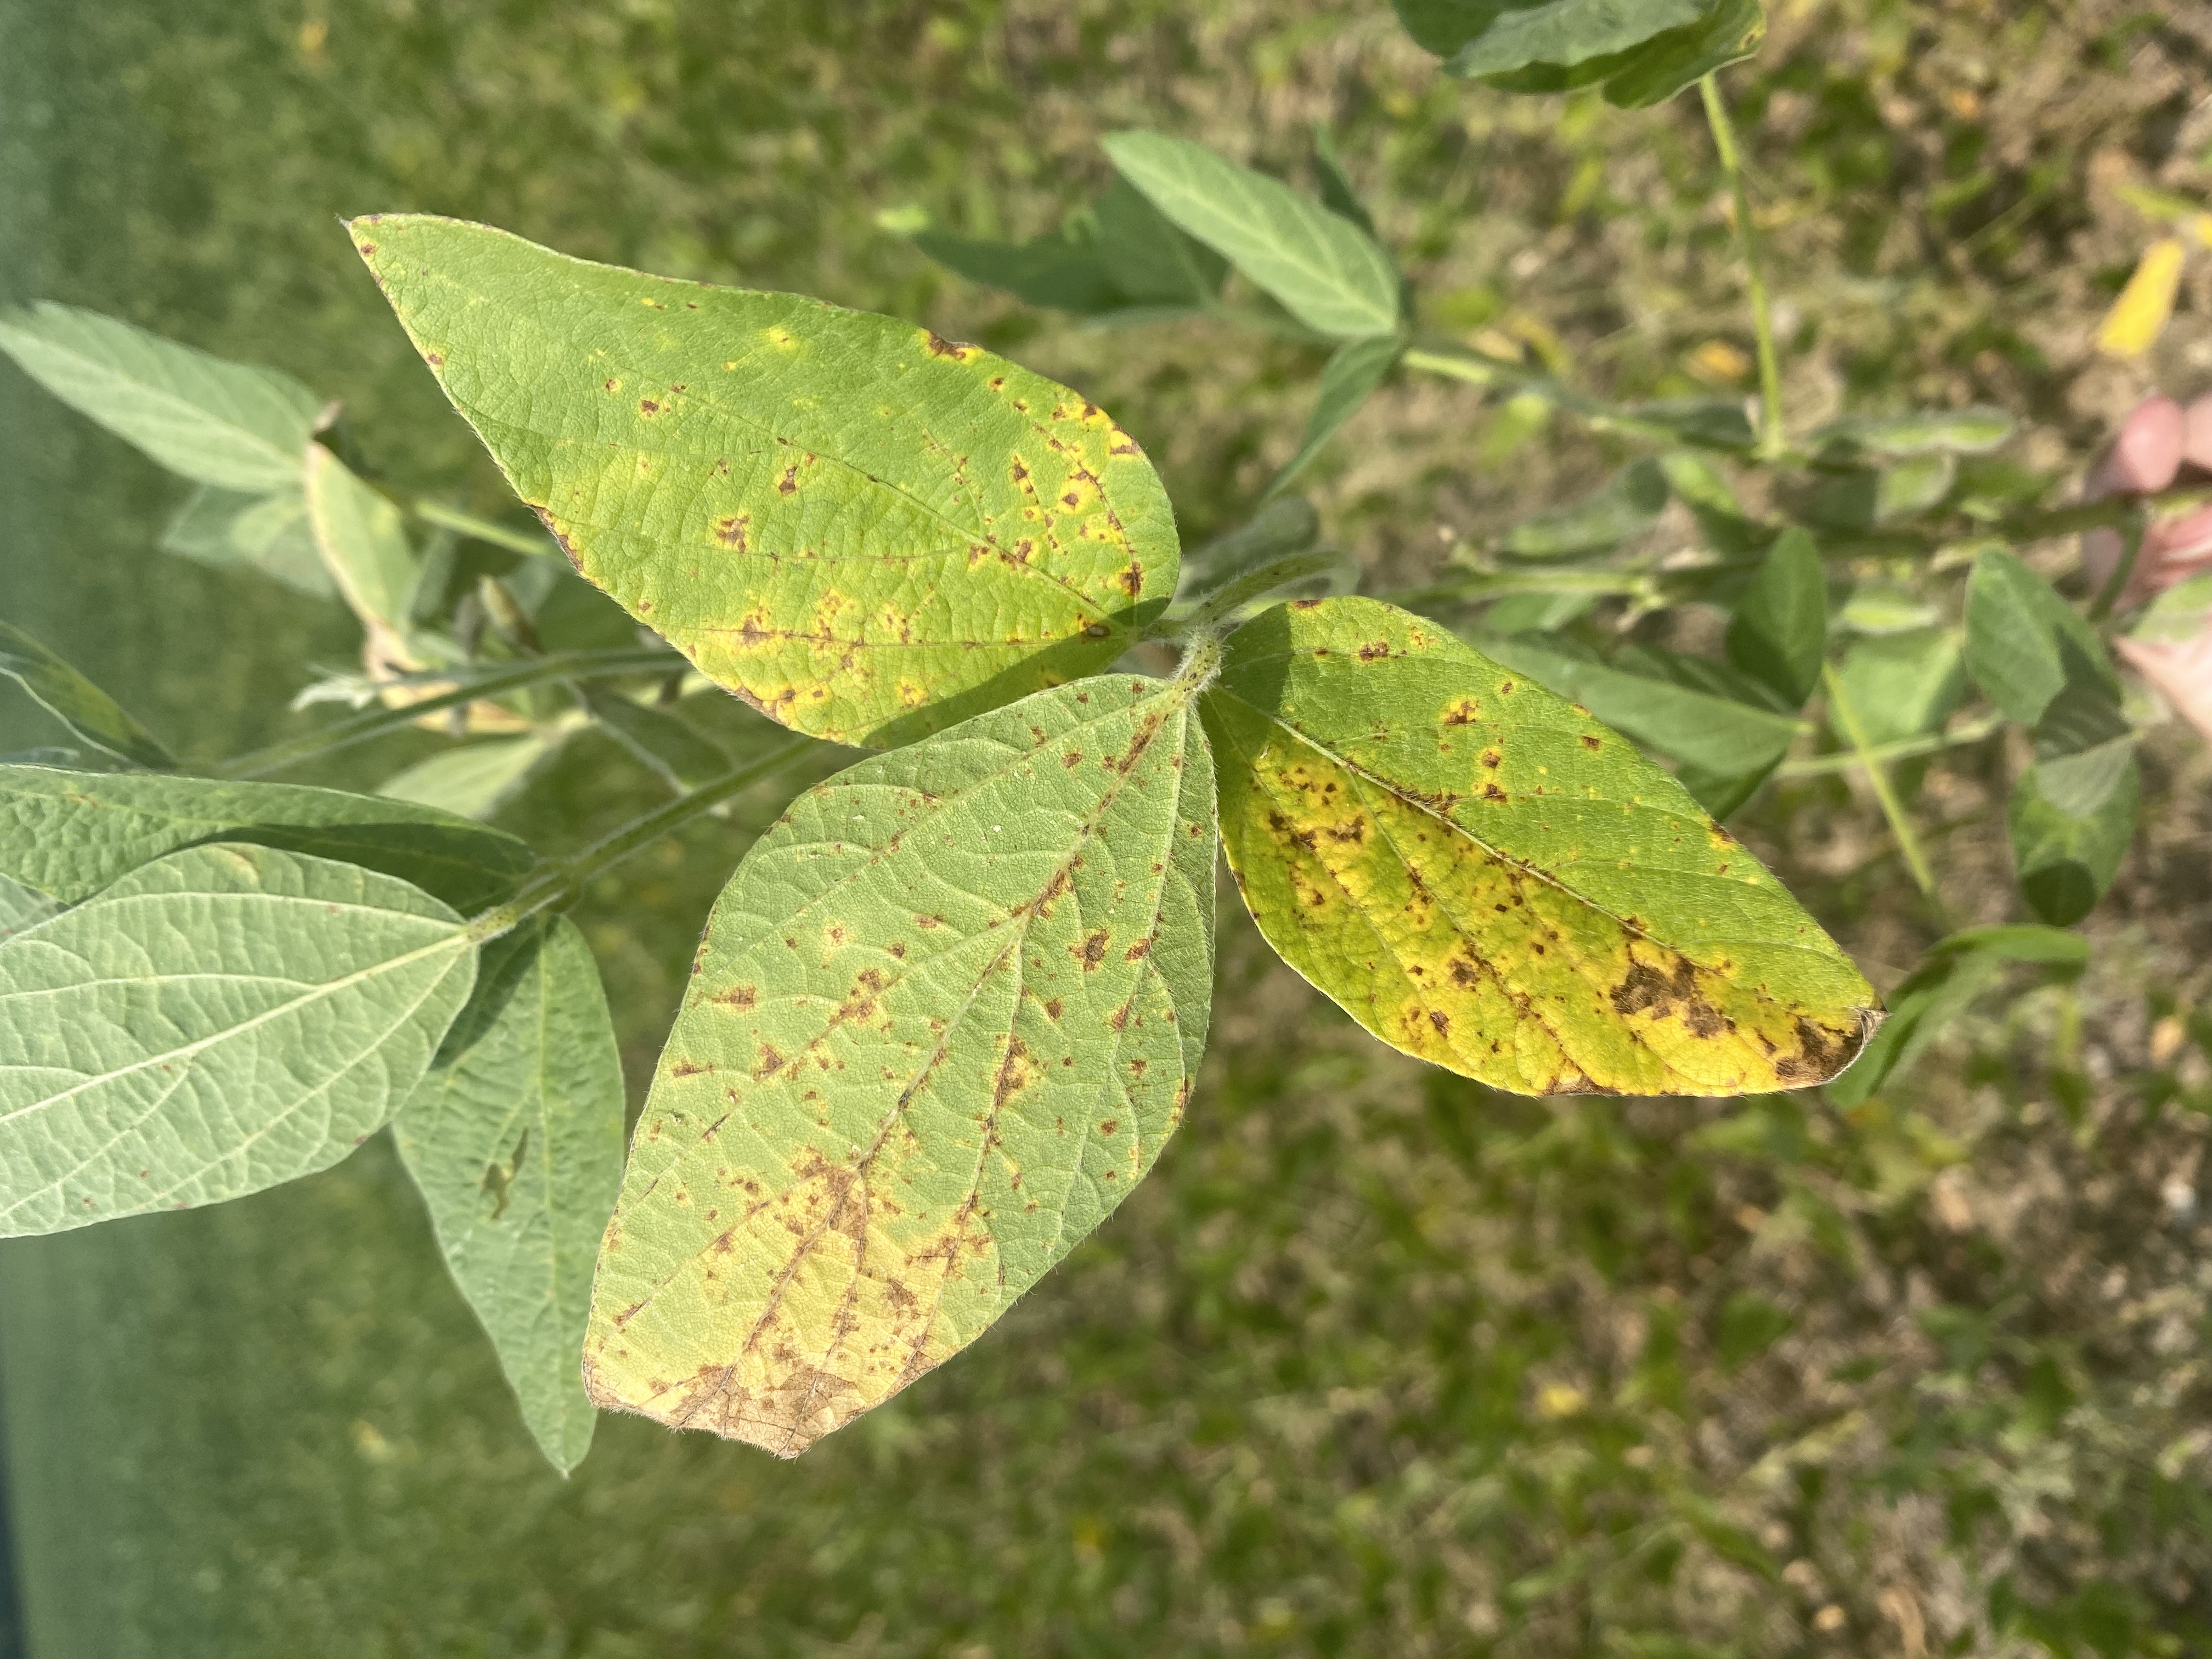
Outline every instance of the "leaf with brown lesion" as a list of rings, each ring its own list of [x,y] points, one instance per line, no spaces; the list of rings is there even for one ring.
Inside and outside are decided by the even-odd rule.
[[[1854,1058],[1880,1018],[1878,1000],[1855,967],[1751,854],[1696,806],[1675,781],[1591,718],[1420,618],[1369,599],[1342,599],[1279,607],[1232,637],[1222,675],[1201,703],[1220,767],[1223,836],[1231,866],[1261,931],[1291,964],[1385,1042],[1425,1060],[1515,1092],[1742,1093],[1802,1086],[1831,1078]]]
[[[1049,690],[851,769],[807,793],[747,857],[718,903],[634,1142],[624,1194],[602,1249],[585,1366],[597,1402],[793,1455],[959,1350],[1105,1216],[1146,1171],[1181,1115],[1202,1044],[1212,974],[1212,778],[1206,742],[1183,685],[1113,676]]]

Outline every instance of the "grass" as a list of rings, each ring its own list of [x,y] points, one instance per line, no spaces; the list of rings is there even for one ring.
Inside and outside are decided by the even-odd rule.
[[[2212,1643],[2203,1152],[2212,1085],[2205,1049],[2203,757],[2178,740],[2153,748],[2154,829],[2098,923],[2091,979],[2020,994],[1905,1094],[1844,1115],[1806,1101],[1527,1103],[1385,1056],[1269,960],[1225,900],[1218,1039],[1185,1129],[1116,1218],[975,1349],[796,1463],[613,1418],[571,1482],[539,1465],[387,1152],[237,1205],[0,1248],[0,1370],[20,1572],[39,1659],[264,1655],[1484,1655],[2186,1653]],[[1717,180],[1694,100],[1648,117],[1477,94],[1439,80],[1375,5],[981,4],[178,0],[158,8],[3,0],[0,291],[89,303],[341,393],[377,466],[496,511],[497,489],[343,246],[336,215],[401,206],[472,214],[584,254],[877,306],[1001,347],[1099,397],[1159,456],[1191,534],[1230,520],[1294,446],[1317,362],[1306,349],[1190,326],[1102,337],[944,284],[873,216],[914,205],[972,231],[1038,231],[1101,172],[1097,132],[1160,124],[1297,172],[1309,121],[1326,117],[1423,280],[1437,326],[1513,331],[1625,396],[1692,390],[1748,353]],[[2090,358],[2086,339],[2137,234],[2100,182],[2117,172],[2203,191],[2208,46],[2187,23],[2103,6],[1852,3],[1784,7],[1761,64],[1729,78],[1771,246],[1796,422],[1851,406],[1993,400],[2031,414],[2030,456],[2077,454],[2141,381]],[[198,756],[237,750],[281,729],[271,696],[354,648],[331,612],[149,551],[177,486],[12,380],[0,408],[0,473],[11,487],[6,606]],[[1364,412],[1318,479],[1330,530],[1391,578],[1604,472],[1607,447],[1418,383]],[[651,1061],[702,912],[743,839],[710,826],[589,896],[580,915],[607,973],[634,1078]],[[1887,983],[1926,935],[1867,805],[1819,779],[1775,792],[1744,825]],[[649,797],[648,783],[588,751],[568,758],[520,813],[569,842]],[[2003,902],[2002,843],[1969,826],[1934,848],[1962,920]],[[1992,760],[1932,771],[1922,804],[1947,823],[1988,796]],[[2187,375],[2212,311],[2198,294],[2155,369]],[[405,738],[329,775],[361,781],[415,752]]]

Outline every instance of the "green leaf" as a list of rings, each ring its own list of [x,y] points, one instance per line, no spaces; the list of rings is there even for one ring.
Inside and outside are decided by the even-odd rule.
[[[1882,467],[1862,467],[1830,477],[1802,498],[1801,512],[1809,521],[1826,527],[1864,532],[1929,511],[1947,499],[1957,475],[1957,457],[1949,453],[1936,453],[1903,458]]]
[[[1249,520],[1200,546],[1185,556],[1174,610],[1184,614],[1226,585],[1263,566],[1313,548],[1320,534],[1320,518],[1310,501],[1300,496],[1279,496],[1262,505]]]
[[[409,605],[420,569],[398,507],[380,493],[357,477],[331,452],[319,444],[310,447],[305,464],[305,497],[309,525],[322,562],[349,605],[365,625],[404,635],[409,620]]]
[[[1028,303],[1085,315],[1109,313],[1132,303],[1112,278],[1091,239],[1060,235],[1018,243],[972,239],[945,231],[923,230],[911,239],[926,256],[968,279],[1008,292]]]
[[[1985,549],[1976,559],[1968,580],[1966,657],[1968,671],[1982,690],[2008,719],[2032,728],[2070,687],[2119,702],[2120,685],[2101,641],[2070,605],[2014,556],[1998,549]]]
[[[1357,226],[1275,179],[1228,161],[1200,144],[1152,132],[1124,131],[1101,141],[1121,173],[1173,223],[1218,252],[1307,325],[1328,337],[1351,339],[1395,332],[1400,324],[1400,283],[1389,257]]]
[[[1399,14],[1420,44],[1447,59],[1446,72],[1468,78],[1499,75],[1536,64],[1568,67],[1624,52],[1663,33],[1698,23],[1705,9],[1700,0],[1537,0],[1534,4],[1512,5],[1509,0],[1399,0]]]
[[[1954,410],[1917,411],[1894,416],[1850,416],[1834,421],[1808,435],[1808,447],[1816,449],[1834,447],[1895,457],[1920,456],[1938,453],[1956,455],[1984,453],[2002,446],[2016,429],[2014,418],[2003,410],[1983,405]]]
[[[1819,684],[1826,647],[1826,573],[1812,537],[1795,527],[1779,538],[1737,604],[1725,638],[1729,660],[1771,690],[1785,708],[1801,708]]]
[[[1099,1222],[1146,1173],[1182,1114],[1204,1041],[1211,983],[1214,843],[1211,765],[1185,685],[1112,676],[1042,692],[902,751],[869,759],[807,792],[748,854],[715,908],[635,1136],[622,1197],[600,1257],[586,1351],[586,1382],[595,1401],[793,1455],[965,1346]]]
[[[785,724],[818,737],[877,744],[908,740],[973,711],[1111,664],[1169,602],[1178,565],[1172,512],[1138,446],[1094,404],[1000,359],[908,325],[801,298],[674,282],[569,258],[488,228],[424,216],[355,221],[355,241],[445,390],[585,573],[719,683]]]
[[[0,766],[0,873],[66,903],[77,902],[161,855],[209,841],[251,842],[361,866],[398,878],[465,912],[503,900],[537,864],[530,848],[513,836],[432,810],[381,799],[301,786],[148,775],[94,775],[21,765]]]
[[[1238,631],[1201,706],[1219,767],[1223,841],[1255,921],[1288,962],[1385,1042],[1515,1092],[1741,1093],[1803,1086],[1834,1076],[1858,1051],[1877,1019],[1875,995],[1850,963],[1771,876],[1627,742],[1514,671],[1490,661],[1421,619],[1373,600],[1350,598],[1277,608]]]
[[[1870,744],[1880,745],[1918,737],[1938,730],[1963,698],[1966,683],[1958,635],[1948,629],[1927,628],[1909,632],[1878,635],[1853,640],[1837,669],[1848,698]],[[1838,743],[1850,747],[1850,734],[1838,731]]]
[[[317,597],[327,597],[335,590],[318,554],[307,521],[305,499],[298,489],[264,495],[228,490],[205,484],[198,486],[166,526],[158,544],[162,550],[213,565],[248,565],[289,586]]]
[[[1029,302],[1086,316],[1111,317],[1119,313],[1165,313],[1202,307],[1216,295],[1228,266],[1218,256],[1178,229],[1125,180],[1118,179],[1092,204],[1087,225],[1079,220],[1058,235],[1017,244],[971,239],[927,229],[912,238],[921,252],[965,277],[1005,290]]]
[[[1328,441],[1387,378],[1404,349],[1404,342],[1394,335],[1347,342],[1339,347],[1324,368],[1316,404],[1300,449],[1268,486],[1268,497],[1282,492],[1320,453]]]
[[[432,756],[385,781],[376,793],[390,799],[434,809],[465,818],[488,818],[521,787],[532,772],[558,747],[558,738],[533,732],[469,743]]]
[[[2126,756],[2103,798],[2082,811],[2070,811],[2051,800],[2042,764],[2031,768],[2018,779],[2009,802],[2008,823],[2018,879],[2032,909],[2046,921],[2058,927],[2072,926],[2092,909],[2115,878],[2137,823],[2141,775],[2131,756]]]
[[[1785,755],[1797,731],[1790,716],[1740,695],[1750,690],[1713,677],[1697,685],[1635,669],[1662,665],[1656,653],[1629,659],[1634,666],[1620,666],[1571,654],[1541,641],[1516,637],[1484,641],[1484,650],[1498,662],[1513,668],[1644,745],[1682,763],[1701,787],[1692,790],[1708,811],[1732,811]]]
[[[1326,122],[1316,122],[1314,130],[1313,156],[1322,204],[1353,224],[1379,245],[1380,240],[1374,221],[1346,174],[1333,135]]]
[[[219,1202],[337,1164],[388,1119],[422,1075],[476,977],[476,943],[453,910],[404,882],[366,870],[257,845],[220,843],[188,848],[143,866],[85,902],[0,945],[0,1237],[54,1232],[121,1216]]]
[[[1559,558],[1608,549],[1650,528],[1664,507],[1669,493],[1665,473],[1656,460],[1646,457],[1630,464],[1597,490],[1578,501],[1535,514],[1514,526],[1500,543],[1504,552],[1522,558]]]
[[[81,741],[129,763],[143,768],[165,769],[176,765],[174,758],[138,721],[66,661],[32,635],[0,621],[0,674],[12,679]]]
[[[1625,53],[1604,80],[1604,94],[1609,103],[1622,108],[1645,108],[1669,100],[1707,75],[1754,55],[1765,34],[1766,19],[1763,0],[1720,0],[1695,21],[1666,31]]]
[[[1182,231],[1126,179],[1117,178],[1092,204],[1100,258],[1129,307],[1173,311],[1205,307],[1218,296],[1230,266],[1220,253]]]
[[[608,685],[586,684],[576,688],[580,700],[607,736],[680,793],[729,771],[730,756],[678,714],[636,702]]]
[[[565,1474],[584,1459],[596,1418],[579,1370],[593,1261],[622,1180],[625,1095],[620,1058],[599,976],[581,932],[566,917],[538,916],[483,950],[475,991],[392,1126],[399,1153],[426,1200],[447,1265],[491,1339],[528,1427],[548,1458]]]
[[[297,486],[302,455],[319,414],[322,401],[295,380],[275,370],[228,362],[96,313],[47,301],[0,313],[0,349],[49,392],[131,443],[169,470],[201,482],[234,490],[262,492]]]
[[[1754,446],[1755,436],[1742,399],[1697,397],[1655,400],[1631,405],[1625,412],[1640,425],[1663,427],[1680,442],[1728,452],[1747,451]]]
[[[1854,585],[1837,620],[1844,629],[1861,634],[1875,635],[1925,630],[1939,622],[1942,612],[1933,605],[1899,584],[1874,579]]]
[[[59,914],[63,907],[46,895],[3,876],[0,876],[0,941]]]

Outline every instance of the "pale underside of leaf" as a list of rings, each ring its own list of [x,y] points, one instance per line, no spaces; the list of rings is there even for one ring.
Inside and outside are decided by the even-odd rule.
[[[530,1431],[556,1468],[572,1470],[589,1449],[596,1414],[580,1384],[580,1364],[594,1256],[622,1180],[625,1097],[619,1054],[596,968],[580,931],[568,918],[540,916],[484,949],[475,994],[450,1030],[430,1070],[392,1123],[398,1151],[423,1195],[449,1269],[491,1339]]]
[[[1106,1215],[1149,1168],[1182,1114],[1205,1036],[1212,960],[1212,780],[1206,744],[1182,687],[1111,676],[1040,693],[910,749],[864,763],[808,792],[749,855],[717,905],[635,1137],[623,1196],[600,1258],[585,1363],[596,1401],[794,1455],[967,1345]]]
[[[517,838],[428,807],[312,787],[162,775],[98,775],[31,765],[0,765],[0,873],[66,903],[82,900],[164,854],[212,841],[238,841],[279,847],[395,875],[465,912],[505,897],[537,862],[530,848]]]
[[[1878,1016],[1872,989],[1755,860],[1629,744],[1578,710],[1414,617],[1370,600],[1345,599],[1280,608],[1234,637],[1223,676],[1202,702],[1220,769],[1224,844],[1256,921],[1285,958],[1382,1039],[1421,1058],[1516,1092],[1736,1093],[1804,1086],[1835,1074],[1857,1053]]]
[[[220,843],[189,848],[143,866],[91,900],[0,944],[0,1236],[50,1232],[140,1212],[218,1202],[328,1167],[383,1124],[419,1079],[474,980],[475,949],[458,916],[435,900],[391,877],[267,848]]]
[[[726,688],[795,729],[848,743],[902,742],[1023,693],[1105,667],[1170,599],[1177,575],[1175,524],[1162,487],[1133,439],[1082,397],[990,354],[897,321],[793,296],[678,283],[571,259],[483,226],[395,215],[354,222],[355,242],[443,387],[583,573]]]

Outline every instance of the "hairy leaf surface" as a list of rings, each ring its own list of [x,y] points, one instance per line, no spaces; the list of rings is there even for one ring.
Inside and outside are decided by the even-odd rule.
[[[1015,696],[1107,666],[1172,595],[1178,562],[1173,516],[1159,482],[1133,441],[1091,403],[1006,361],[898,321],[797,297],[676,282],[576,260],[483,226],[427,216],[391,216],[354,222],[355,241],[441,386],[584,574],[723,685],[787,725],[816,736],[877,745],[907,740]]]
[[[408,884],[366,870],[264,847],[222,842],[185,849],[143,866],[84,903],[0,943],[0,1236],[52,1232],[129,1214],[217,1202],[336,1164],[388,1119],[418,1081],[475,979],[476,946],[453,911]]]
[[[1875,1022],[1874,994],[1850,962],[1753,857],[1698,810],[1678,783],[1583,713],[1410,613],[1350,597],[1282,607],[1232,636],[1223,674],[1201,702],[1219,767],[1224,842],[1255,920],[1285,958],[1377,1036],[1414,1055],[1516,1092],[1740,1093],[1802,1086],[1832,1077],[1856,1054]]]
[[[428,807],[322,788],[167,775],[88,774],[29,765],[0,765],[0,873],[66,903],[85,899],[138,866],[180,848],[213,841],[253,842],[359,866],[399,878],[465,912],[504,899],[537,862],[530,848],[514,837]]]
[[[1395,332],[1401,316],[1400,279],[1388,256],[1360,228],[1273,178],[1238,165],[1194,143],[1153,132],[1126,131],[1102,141],[1119,171],[1173,223],[1220,253],[1307,325],[1329,337],[1353,339]]]
[[[276,370],[229,362],[96,313],[49,301],[0,313],[0,349],[47,390],[180,475],[228,489],[261,492],[297,486],[304,452],[320,409],[320,399],[292,378]]]
[[[592,1441],[596,1414],[582,1388],[580,1366],[593,1261],[622,1181],[625,1091],[617,1042],[598,970],[580,930],[567,917],[539,916],[483,949],[475,991],[392,1127],[400,1155],[423,1195],[450,1271],[493,1341],[526,1425],[549,1459],[565,1474],[581,1462]]]
[[[1212,781],[1206,744],[1181,686],[1119,676],[1081,680],[975,719],[914,748],[865,762],[810,790],[748,854],[717,904],[634,1141],[623,1195],[599,1261],[586,1352],[586,1380],[596,1401],[794,1455],[967,1345],[1103,1218],[1147,1170],[1181,1117],[1203,1045],[1212,980]]]
[[[174,766],[175,759],[137,720],[74,667],[36,638],[3,622],[0,622],[0,674],[13,679],[81,741],[138,767],[160,769]]]

